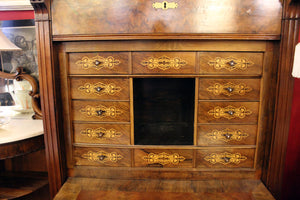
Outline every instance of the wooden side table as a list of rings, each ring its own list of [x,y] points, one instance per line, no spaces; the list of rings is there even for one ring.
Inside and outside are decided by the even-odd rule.
[[[0,160],[3,160],[20,156],[24,155],[40,150],[44,148],[44,144],[43,125],[42,120],[18,119],[14,119],[9,121],[9,123],[0,127]],[[47,174],[38,172],[8,172],[4,170],[0,170],[0,200],[5,199],[27,198],[34,193],[39,193],[40,190],[48,189],[48,183]]]

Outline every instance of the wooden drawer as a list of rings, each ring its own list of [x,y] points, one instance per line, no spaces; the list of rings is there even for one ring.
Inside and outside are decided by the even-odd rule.
[[[135,149],[134,152],[134,166],[137,167],[148,167],[169,168],[190,168],[192,167],[193,159],[193,150],[184,150],[156,149]]]
[[[110,102],[88,101],[79,101],[75,100],[72,102],[73,120],[84,121],[89,121],[110,122],[129,122],[130,120],[130,109],[129,102]]]
[[[128,74],[129,70],[129,53],[127,52],[97,52],[93,53],[73,53],[69,54],[69,74]]]
[[[200,70],[199,68],[200,74],[224,74],[247,75],[261,75],[262,71],[263,55],[262,53],[253,53],[231,52],[200,52],[199,54]]]
[[[199,125],[197,131],[197,145],[200,146],[214,146],[220,145],[224,146],[229,145],[255,145],[256,143],[257,127],[256,125]]]
[[[208,100],[208,99],[215,100],[221,99],[225,100],[229,99],[240,100],[260,100],[260,79],[200,79],[199,84],[199,99]]]
[[[129,100],[129,79],[117,79],[111,78],[111,79],[89,78],[72,78],[70,79],[71,95],[72,99],[86,99],[109,100]]]
[[[258,116],[259,102],[211,102],[199,101],[198,106],[198,123],[257,123],[258,120]]]
[[[130,143],[130,125],[124,124],[73,124],[74,136],[74,142],[77,143],[86,143],[107,144],[120,144],[129,145]]]
[[[136,74],[195,74],[195,52],[135,52],[132,54],[133,58],[133,73]]]
[[[225,148],[221,149],[213,148],[215,149],[205,149],[197,150],[196,157],[196,167],[199,168],[252,168],[254,167],[254,163],[255,149],[245,149],[239,148],[229,149]]]
[[[122,167],[130,167],[131,165],[131,152],[129,149],[107,148],[94,148],[78,147],[74,147],[74,159],[75,165],[84,165],[101,166]]]

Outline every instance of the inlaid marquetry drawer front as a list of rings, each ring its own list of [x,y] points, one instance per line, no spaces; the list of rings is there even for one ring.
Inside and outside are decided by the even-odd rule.
[[[199,168],[252,168],[254,167],[254,163],[255,149],[249,149],[235,148],[231,149],[227,148],[216,148],[212,149],[205,149],[197,150],[196,159],[196,167]]]
[[[129,66],[128,62],[129,58],[129,53],[127,52],[96,52],[94,53],[73,53],[69,54],[69,74],[127,74],[129,71]]]
[[[199,99],[203,99],[203,100],[207,99],[216,100],[221,99],[228,100],[226,99],[247,100],[259,100],[260,98],[260,79],[200,79],[199,84]]]
[[[136,74],[195,74],[195,52],[132,52],[133,60],[133,73]]]
[[[84,101],[75,100],[72,102],[73,120],[84,121],[91,121],[112,122],[129,122],[130,120],[130,109],[129,102],[115,102]]]
[[[199,101],[198,106],[198,123],[257,123],[258,119],[258,113],[259,103],[257,102],[211,102]]]
[[[257,127],[256,125],[199,125],[197,131],[197,145],[200,146],[210,146],[243,145],[255,145],[256,143]]]
[[[129,149],[109,148],[92,148],[78,147],[74,147],[74,159],[75,165],[83,165],[102,166],[123,167],[127,167],[131,166],[131,152]]]
[[[129,80],[127,79],[116,79],[112,78],[108,79],[94,78],[72,78],[70,79],[71,95],[72,99],[86,99],[109,100],[129,100]]]
[[[128,124],[79,124],[75,123],[77,124],[73,124],[74,136],[74,142],[77,143],[85,143],[106,144],[120,144],[129,145],[130,143],[130,125]]]
[[[190,168],[192,167],[193,159],[193,151],[191,150],[180,150],[160,149],[135,149],[134,152],[134,166],[137,167],[148,167],[169,168]]]
[[[200,74],[225,74],[248,75],[261,75],[262,71],[262,67],[263,55],[262,53],[252,53],[230,52],[200,52],[199,54]]]

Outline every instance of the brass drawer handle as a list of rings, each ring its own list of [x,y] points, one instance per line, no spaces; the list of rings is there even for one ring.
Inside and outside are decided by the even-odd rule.
[[[102,138],[105,134],[104,132],[99,132],[98,134],[98,138]]]
[[[170,9],[174,9],[178,7],[178,4],[174,2],[170,2],[164,1],[162,2],[156,2],[152,4],[152,7],[156,9],[161,9],[165,10]]]
[[[104,89],[101,87],[97,87],[94,89],[98,92],[99,92]]]
[[[234,91],[234,88],[230,87],[226,87],[228,88],[223,88],[226,90],[230,93]]]
[[[98,60],[95,60],[95,65],[97,66],[101,64],[102,62]]]
[[[235,112],[231,110],[230,110],[226,112],[230,115],[234,115]]]
[[[96,112],[98,117],[99,116],[100,116],[106,112],[105,110],[97,110]]]
[[[99,155],[98,157],[100,161],[102,161],[106,158],[108,157],[104,155]]]
[[[229,138],[230,140],[233,135],[228,133],[227,133],[223,135],[225,136],[225,138],[229,140]]]
[[[226,63],[228,64],[233,67],[233,65],[234,67],[237,63],[233,60],[230,61]]]
[[[230,162],[230,158],[228,157],[223,157],[223,159],[225,163],[229,163]]]

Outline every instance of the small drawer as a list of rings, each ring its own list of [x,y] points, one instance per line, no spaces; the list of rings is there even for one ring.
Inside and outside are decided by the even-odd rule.
[[[200,79],[199,84],[199,99],[202,100],[231,100],[229,99],[236,100],[260,100],[260,79]]]
[[[88,78],[71,78],[70,80],[71,94],[72,99],[84,99],[107,100],[129,100],[129,80],[127,79],[118,79],[110,78],[112,79]]]
[[[213,149],[205,149],[197,150],[196,157],[196,167],[199,168],[253,168],[254,166],[255,149],[244,149],[240,148],[228,149],[219,149],[215,148]]]
[[[73,153],[75,165],[80,166],[100,166],[107,167],[105,166],[114,167],[130,167],[131,165],[131,152],[129,149],[109,148],[94,148],[78,147],[74,147],[74,155]]]
[[[137,167],[146,167],[167,168],[191,168],[193,163],[193,150],[181,150],[175,149],[177,150],[163,149],[135,149],[134,152],[134,166]]]
[[[89,121],[110,122],[129,122],[130,120],[130,109],[129,102],[111,102],[83,101],[79,101],[75,100],[72,102],[73,110],[72,108],[73,114],[73,120],[84,121]]]
[[[255,145],[256,143],[257,127],[256,125],[199,125],[197,131],[197,145],[200,146],[210,146],[243,145]]]
[[[133,73],[136,74],[195,74],[195,53],[191,52],[135,52],[132,54],[133,58]]]
[[[118,125],[114,124],[73,124],[74,134],[74,142],[77,143],[84,143],[105,144],[120,144],[129,145],[130,143],[130,125],[128,124],[122,124]]]
[[[199,55],[200,68],[199,70],[200,74],[226,74],[231,75],[229,74],[240,75],[261,75],[262,73],[263,53],[254,53],[232,52],[200,52]]]
[[[127,52],[97,52],[93,53],[70,53],[69,56],[69,74],[128,74],[129,72],[129,53]]]
[[[258,114],[259,102],[213,102],[199,101],[198,106],[198,123],[257,123],[258,119]]]

